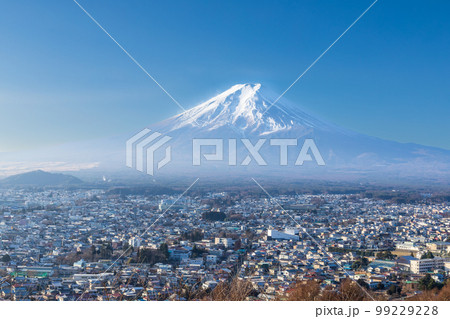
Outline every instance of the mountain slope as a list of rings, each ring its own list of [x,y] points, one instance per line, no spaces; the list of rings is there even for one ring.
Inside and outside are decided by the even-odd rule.
[[[267,89],[263,90],[261,84],[240,84],[234,86],[213,98],[183,113],[170,119],[172,130],[188,127],[199,127],[210,131],[225,126],[231,125],[235,127],[243,133],[263,135],[291,129],[297,125],[303,125],[306,127],[313,127],[325,129],[331,129],[330,125],[312,117],[306,113],[291,106],[286,104],[280,107],[278,103],[270,107],[277,97],[275,94]]]
[[[34,186],[49,186],[70,185],[75,185],[84,183],[79,179],[73,176],[69,175],[54,173],[45,172],[41,170],[37,170],[21,174],[14,175],[0,181],[0,185],[17,186],[27,185]]]
[[[386,170],[408,173],[426,173],[446,169],[450,160],[450,151],[413,144],[407,144],[384,140],[353,132],[313,117],[282,98],[270,108],[278,96],[259,84],[240,84],[233,87],[211,99],[181,114],[159,123],[149,126],[150,129],[169,135],[173,138],[172,147],[178,149],[173,161],[187,162],[192,151],[192,138],[231,139],[249,138],[254,144],[259,139],[268,139],[281,138],[298,139],[300,145],[306,138],[314,140],[326,163],[326,167],[317,167],[317,165],[307,165],[308,169],[325,173],[331,169],[361,171],[377,171]],[[271,160],[270,170],[280,171],[277,162],[279,158],[279,150],[270,146],[268,141],[260,150]],[[289,159],[292,164],[299,153],[292,152]],[[241,145],[237,152],[246,156],[246,149]],[[290,175],[293,170],[283,169]]]

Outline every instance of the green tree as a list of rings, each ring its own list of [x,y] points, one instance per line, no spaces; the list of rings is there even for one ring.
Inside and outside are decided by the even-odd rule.
[[[361,263],[362,267],[367,267],[369,264],[369,260],[367,258],[363,257],[362,259],[361,257]]]
[[[203,236],[203,231],[200,229],[194,229],[194,230],[187,232],[183,233],[181,237],[185,240],[190,240],[188,241],[194,242],[202,240],[204,235]]]
[[[206,212],[202,214],[202,218],[209,221],[224,221],[226,218],[227,217],[225,213],[222,212],[218,212],[212,211],[210,212]]]
[[[432,278],[430,274],[428,274],[419,280],[419,289],[424,290],[431,290],[435,288],[441,289],[443,285],[442,284],[437,282]]]
[[[427,251],[426,253],[421,256],[421,259],[433,259],[434,257],[433,253],[431,251]]]
[[[136,261],[135,259],[134,262],[141,263],[147,263],[152,265],[156,263],[162,262],[164,263],[168,261],[168,259],[164,253],[159,249],[142,248],[137,251]]]
[[[96,248],[93,244],[90,248],[90,252],[93,259],[94,256],[97,252]]]
[[[367,267],[369,265],[369,261],[365,256],[354,261],[352,265],[351,264],[351,269],[356,270]]]
[[[5,254],[4,256],[3,254],[1,261],[5,263],[7,263],[11,261],[11,257],[7,254]]]
[[[393,252],[389,251],[382,251],[377,254],[377,258],[387,260],[392,260],[396,258],[397,256],[391,253]]]
[[[399,295],[401,293],[402,289],[401,287],[396,285],[392,284],[387,291],[388,294],[391,295],[397,294]]]
[[[357,260],[353,262],[351,266],[351,269],[354,270],[359,270],[357,269],[361,268],[361,261],[359,260]]]
[[[201,248],[199,248],[195,245],[194,245],[192,250],[191,252],[191,256],[192,258],[196,258],[201,256],[207,251]]]
[[[162,243],[159,248],[159,251],[164,255],[166,259],[169,259],[169,255],[170,256],[167,243]]]
[[[100,257],[104,259],[108,259],[111,258],[113,251],[113,250],[112,246],[110,242],[106,242],[108,243],[103,243],[101,247],[100,248]]]

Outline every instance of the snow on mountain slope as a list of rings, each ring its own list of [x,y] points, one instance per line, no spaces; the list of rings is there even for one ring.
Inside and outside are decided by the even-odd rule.
[[[276,100],[278,96],[260,84],[239,84],[233,86],[229,89],[207,101],[181,114],[162,122],[160,128],[170,131],[186,128],[197,130],[210,131],[216,130],[220,128],[233,126],[234,129],[246,135],[258,135],[262,136],[282,131],[287,131],[300,126],[304,128],[316,128],[324,130],[332,130],[336,128],[315,118],[285,102],[279,101],[272,106],[272,103]]]

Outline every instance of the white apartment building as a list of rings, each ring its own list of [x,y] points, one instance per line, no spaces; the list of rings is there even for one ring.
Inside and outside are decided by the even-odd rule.
[[[230,248],[233,244],[233,239],[229,238],[220,238],[216,237],[215,240],[215,244],[218,245],[222,244],[223,245],[228,248],[229,246]]]
[[[415,274],[425,273],[436,269],[444,269],[444,265],[447,260],[445,258],[435,257],[437,258],[427,259],[423,259],[411,260],[410,265],[411,263],[411,271]]]
[[[270,229],[269,228],[267,236],[269,240],[270,239],[293,240],[299,240],[299,236],[297,235],[290,234],[283,232],[278,231]]]
[[[446,260],[444,263],[444,270],[448,273],[450,273],[450,261]]]
[[[138,237],[133,237],[131,238],[130,238],[128,243],[130,243],[128,244],[134,248],[141,246],[142,240]]]
[[[448,251],[450,247],[450,242],[447,242],[437,241],[435,242],[427,243],[426,246],[429,250],[436,252],[441,251]]]
[[[415,251],[419,251],[420,250],[416,243],[410,242],[405,242],[401,243],[397,243],[396,245],[396,249],[401,250]]]

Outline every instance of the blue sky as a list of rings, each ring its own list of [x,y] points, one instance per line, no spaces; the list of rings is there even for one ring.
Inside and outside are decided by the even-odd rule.
[[[370,5],[371,1],[330,0],[325,1],[141,1],[78,0],[184,107],[190,108],[237,83],[259,82],[280,93]],[[179,113],[179,108],[70,0],[46,1],[19,0],[2,2],[0,13],[0,151],[8,151],[135,132],[143,127]],[[377,4],[284,96],[306,110],[327,120],[362,133],[403,142],[412,142],[450,149],[450,66],[449,62],[450,50],[450,1],[379,0]]]

